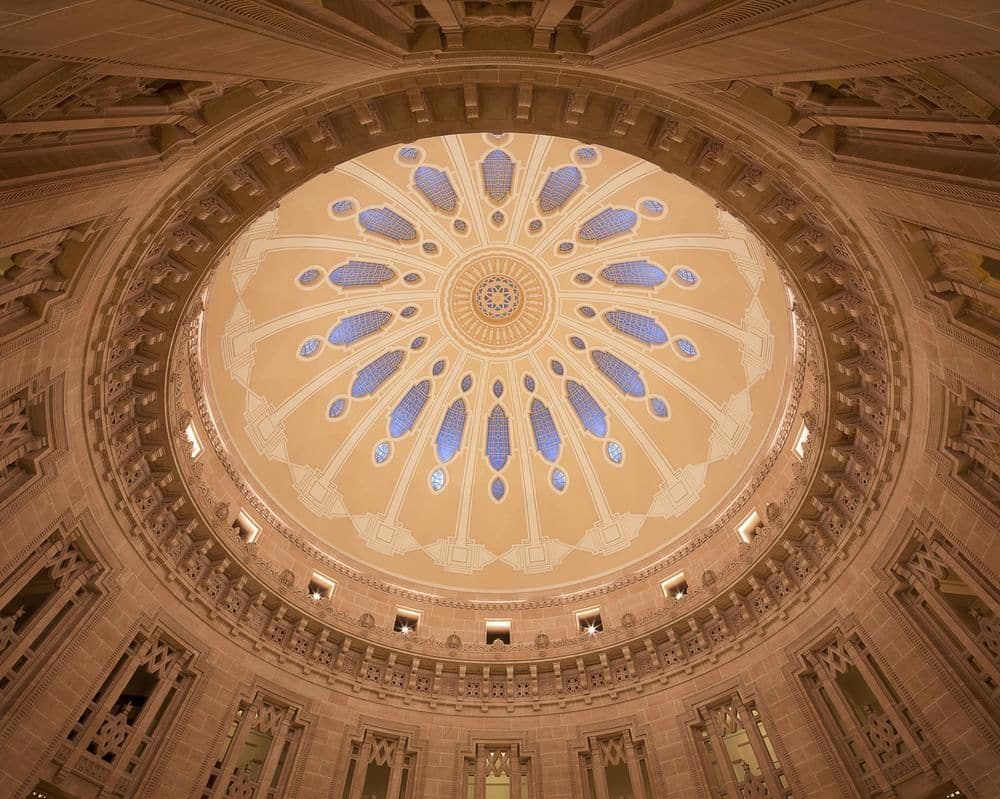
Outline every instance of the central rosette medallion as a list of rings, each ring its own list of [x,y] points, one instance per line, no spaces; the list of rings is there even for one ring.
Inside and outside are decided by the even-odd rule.
[[[530,254],[509,248],[473,252],[453,269],[444,285],[442,316],[454,336],[473,352],[483,355],[507,356],[512,352],[524,352],[543,337],[552,325],[554,313],[554,292],[551,279]]]

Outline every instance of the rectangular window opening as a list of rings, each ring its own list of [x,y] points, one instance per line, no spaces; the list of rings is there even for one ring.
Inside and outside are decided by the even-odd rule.
[[[245,543],[252,543],[259,537],[261,530],[260,526],[248,515],[246,511],[241,510],[234,521],[232,526],[239,538]]]
[[[665,597],[672,599],[679,600],[683,599],[688,593],[688,584],[684,572],[682,571],[669,577],[661,582],[661,588]]]
[[[196,460],[204,450],[196,429],[191,422],[185,429],[185,436],[191,446],[190,455],[193,460]]]
[[[737,527],[737,532],[741,541],[748,543],[754,539],[760,531],[763,526],[763,524],[757,511],[753,510]]]
[[[315,601],[319,601],[330,598],[333,594],[335,589],[335,582],[330,578],[317,572],[314,572],[308,584],[308,591],[311,598]]]
[[[398,633],[404,635],[410,635],[417,631],[422,614],[418,611],[405,608],[397,608],[393,626],[393,630]]]
[[[576,616],[578,627],[580,632],[591,636],[603,632],[603,625],[599,607],[577,611]]]
[[[510,645],[511,641],[511,620],[486,620],[485,627],[486,644],[490,645],[499,640],[506,645]]]
[[[807,425],[803,421],[793,449],[794,453],[801,459],[805,457],[805,446],[811,434]]]

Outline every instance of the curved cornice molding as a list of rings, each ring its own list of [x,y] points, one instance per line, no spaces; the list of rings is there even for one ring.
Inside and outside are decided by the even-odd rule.
[[[786,619],[792,607],[846,562],[881,510],[880,493],[895,459],[903,399],[899,344],[879,276],[849,221],[840,217],[826,198],[798,179],[794,164],[748,132],[666,96],[597,81],[582,100],[577,88],[590,77],[559,72],[494,71],[473,85],[456,70],[422,74],[419,110],[408,88],[413,76],[335,93],[325,100],[276,116],[269,125],[244,133],[198,166],[135,239],[116,270],[92,349],[93,435],[106,467],[106,486],[136,544],[167,575],[169,584],[214,624],[252,645],[259,655],[297,663],[304,672],[330,681],[461,707],[469,662],[479,663],[475,677],[489,682],[489,664],[503,665],[509,691],[498,700],[530,706],[603,696],[611,702],[618,691],[703,666],[713,668],[747,636]],[[356,621],[326,606],[319,608],[280,570],[244,550],[224,519],[214,519],[192,495],[177,459],[186,455],[177,419],[167,424],[177,372],[167,368],[172,348],[184,348],[183,331],[196,314],[200,282],[247,224],[296,185],[361,153],[419,136],[497,129],[579,137],[582,118],[591,141],[635,154],[691,181],[750,227],[769,246],[797,291],[814,345],[811,349],[830,391],[830,402],[820,401],[803,481],[809,490],[793,507],[780,507],[780,515],[732,564],[706,571],[701,590],[642,619],[627,616],[597,639],[576,639],[499,649],[407,640],[375,628],[370,613]],[[565,694],[559,661],[575,662],[577,671],[600,670],[602,687]],[[398,689],[388,681],[400,668],[410,672]],[[428,121],[416,127],[417,113],[429,108]],[[526,98],[520,87],[529,77],[534,88]],[[531,684],[524,694],[513,685],[520,678]]]

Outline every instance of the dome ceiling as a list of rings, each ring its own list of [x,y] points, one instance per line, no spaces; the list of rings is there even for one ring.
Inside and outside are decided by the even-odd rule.
[[[589,581],[658,554],[729,505],[748,483],[788,410],[794,343],[788,294],[777,269],[754,237],[694,186],[634,156],[565,139],[521,134],[470,134],[429,139],[365,154],[300,187],[245,232],[221,265],[208,292],[201,343],[210,411],[231,459],[278,516],[335,557],[426,585],[486,592],[528,591]]]

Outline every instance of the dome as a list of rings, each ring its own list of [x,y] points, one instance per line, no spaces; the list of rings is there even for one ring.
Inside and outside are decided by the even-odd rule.
[[[229,458],[275,515],[329,554],[425,585],[493,592],[540,590],[595,580],[663,553],[741,494],[791,412],[795,335],[788,288],[760,242],[700,189],[648,162],[612,149],[539,134],[487,134],[439,136],[360,155],[291,192],[236,240],[207,291],[200,343],[210,412]]]
[[[719,0],[14,0],[0,12],[0,798],[56,799],[995,799],[1000,779],[1000,64],[997,1]]]

